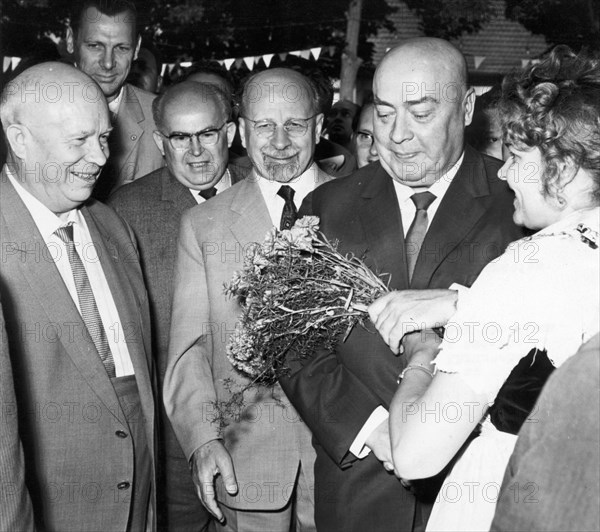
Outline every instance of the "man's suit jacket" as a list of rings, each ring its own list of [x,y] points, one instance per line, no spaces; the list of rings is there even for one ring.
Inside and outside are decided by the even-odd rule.
[[[248,384],[249,380],[234,370],[226,355],[226,342],[234,331],[241,311],[237,301],[224,295],[223,287],[243,265],[244,251],[251,242],[262,242],[273,225],[255,175],[251,174],[248,178],[207,202],[186,212],[182,219],[174,283],[174,294],[168,364],[163,393],[166,409],[185,454],[190,459],[194,451],[207,442],[220,437],[218,425],[211,422],[215,401],[228,401],[232,395],[226,379],[232,379],[234,388]],[[247,408],[238,419],[234,419],[224,432],[224,443],[232,457],[239,488],[238,497],[226,494],[221,478],[217,480],[217,498],[231,508],[263,511],[283,508],[289,501],[301,461],[306,473],[312,477],[314,455],[309,432],[279,387],[273,391],[251,389],[245,396]],[[323,181],[331,178],[319,171],[319,179]]]
[[[152,115],[152,103],[156,95],[126,83],[123,88],[123,95],[109,141],[110,155],[94,190],[94,197],[101,200],[107,199],[112,190],[146,175],[155,170],[164,166],[164,160],[153,138],[153,132],[156,128]]]
[[[129,515],[134,464],[134,451],[129,429],[130,423],[143,423],[154,470],[154,430],[155,422],[150,351],[150,329],[147,296],[131,231],[111,209],[93,200],[81,208],[87,223],[122,323],[134,370],[141,403],[141,412],[132,419],[131,412],[123,412],[113,387],[79,313],[32,217],[3,171],[0,183],[0,237],[2,256],[0,267],[0,288],[16,387],[20,433],[25,455],[27,483],[34,507],[37,528],[51,530],[126,530]],[[119,334],[115,328],[106,334]]]
[[[412,288],[447,288],[454,282],[470,286],[486,263],[502,253],[507,244],[523,235],[512,221],[513,197],[507,186],[495,176],[501,163],[467,148],[463,163],[443,199],[425,237],[410,286],[408,280],[403,231],[399,207],[392,179],[377,162],[367,166],[347,178],[330,182],[316,190],[312,199],[312,213],[320,217],[321,229],[330,240],[339,239],[341,252],[362,256],[373,271],[390,274],[390,289],[397,290]],[[359,461],[349,452],[350,446],[375,408],[381,405],[387,409],[397,387],[396,378],[407,362],[394,355],[370,323],[367,328],[357,326],[335,353],[319,352],[290,378],[281,381],[282,387],[313,433],[317,443],[316,480],[316,517],[318,530],[327,531],[408,531],[412,529],[415,506],[414,496],[404,489],[393,475],[386,472],[373,454]]]
[[[31,502],[27,488],[25,484],[24,461],[23,452],[18,431],[17,406],[14,389],[13,377],[3,316],[2,308],[0,305],[0,509],[0,531],[34,531],[34,520]]]

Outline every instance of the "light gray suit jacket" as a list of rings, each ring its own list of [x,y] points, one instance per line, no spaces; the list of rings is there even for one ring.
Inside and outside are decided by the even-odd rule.
[[[119,109],[109,141],[110,155],[94,191],[94,197],[104,201],[114,189],[148,174],[153,171],[165,165],[163,158],[153,139],[153,132],[156,128],[152,115],[152,103],[156,95],[143,90],[129,84],[124,84],[123,94]]]
[[[194,451],[207,442],[219,437],[218,427],[211,420],[215,401],[227,401],[230,396],[225,380],[232,379],[236,386],[244,386],[250,381],[233,369],[226,355],[226,344],[229,336],[235,329],[241,310],[237,302],[223,295],[223,285],[231,279],[234,272],[243,268],[243,252],[251,242],[261,242],[273,225],[255,175],[251,174],[248,178],[207,202],[186,212],[182,219],[174,281],[174,293],[168,363],[163,393],[166,410],[186,457],[190,459]],[[286,505],[292,493],[299,466],[312,478],[314,457],[310,433],[278,385],[272,398],[269,390],[252,390],[246,394],[247,409],[238,420],[233,420],[224,433],[224,443],[232,457],[239,488],[238,496],[227,495],[219,476],[217,483],[217,498],[231,508],[262,511],[280,509]],[[332,179],[319,170],[317,184]]]
[[[0,531],[15,532],[28,532],[34,530],[34,521],[31,501],[25,483],[24,462],[23,453],[18,431],[17,407],[14,389],[13,377],[2,310],[0,306]]]
[[[147,296],[131,231],[112,209],[94,200],[80,209],[87,223],[123,326],[134,370],[142,408],[140,414],[132,420],[130,412],[123,411],[91,338],[33,219],[3,170],[0,181],[0,287],[14,376],[19,418],[19,430],[25,454],[26,480],[34,508],[37,528],[51,530],[126,530],[130,511],[131,485],[124,487],[124,482],[132,483],[134,472],[134,450],[129,431],[130,423],[143,423],[154,468],[155,411],[150,353],[150,328]]]

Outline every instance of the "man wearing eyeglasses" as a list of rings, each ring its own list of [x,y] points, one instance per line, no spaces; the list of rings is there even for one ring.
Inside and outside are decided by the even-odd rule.
[[[177,238],[181,216],[190,207],[203,203],[242,179],[247,171],[228,164],[228,149],[235,133],[235,124],[230,121],[231,113],[230,100],[219,88],[207,83],[184,82],[171,87],[153,102],[153,114],[157,129],[154,133],[154,141],[165,158],[166,166],[118,189],[109,199],[109,203],[131,226],[137,238],[152,309],[154,357],[158,368],[159,384],[162,385],[166,367],[169,331],[171,320],[172,281],[177,247]],[[211,518],[199,501],[190,475],[187,461],[162,408],[162,477],[158,480],[163,492],[161,498],[165,503],[160,524],[168,530],[203,530]]]
[[[310,433],[279,387],[273,390],[249,391],[245,394],[245,409],[220,433],[218,425],[212,422],[215,401],[229,401],[232,392],[248,384],[248,380],[233,369],[226,355],[227,340],[235,330],[241,310],[236,300],[223,296],[223,285],[243,266],[244,252],[252,242],[261,242],[272,227],[290,228],[302,202],[320,183],[330,180],[313,162],[314,150],[322,129],[323,115],[318,112],[318,96],[313,84],[299,73],[286,69],[271,69],[251,76],[244,85],[240,111],[240,135],[253,167],[248,178],[201,206],[193,208],[183,216],[174,281],[174,293],[168,363],[163,394],[167,413],[186,455],[191,461],[193,475],[203,504],[219,521],[217,530],[238,531],[314,531],[313,467],[315,458]]]

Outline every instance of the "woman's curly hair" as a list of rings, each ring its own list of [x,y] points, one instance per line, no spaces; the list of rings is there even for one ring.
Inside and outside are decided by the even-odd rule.
[[[546,195],[556,196],[581,168],[589,172],[594,182],[593,199],[600,203],[600,55],[586,52],[577,55],[567,46],[559,45],[542,61],[529,67],[520,73],[507,76],[503,82],[499,109],[505,143],[513,145],[518,149],[540,148],[544,165],[542,174],[543,190]]]

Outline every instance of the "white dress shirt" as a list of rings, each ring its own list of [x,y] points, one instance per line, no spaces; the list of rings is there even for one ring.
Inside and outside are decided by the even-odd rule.
[[[297,209],[299,209],[305,197],[323,182],[318,180],[318,166],[313,162],[305,172],[296,178],[287,183],[279,182],[263,178],[257,177],[254,171],[248,179],[257,179],[262,194],[267,206],[273,225],[279,229],[285,200],[277,194],[282,185],[289,185],[295,192],[293,200]]]
[[[43,253],[43,260],[53,260],[67,288],[72,299],[80,313],[79,300],[71,267],[68,257],[66,245],[54,232],[61,227],[73,221],[75,247],[80,256],[90,282],[91,287],[106,334],[115,365],[116,377],[135,374],[127,346],[127,336],[129,332],[123,328],[118,312],[85,219],[78,208],[57,216],[29,192],[8,172],[8,177],[31,215],[47,247],[47,253]]]
[[[389,414],[386,408],[379,406],[373,412],[361,429],[352,443],[349,450],[353,454],[360,459],[365,457],[372,451],[366,446],[365,442],[370,435],[378,426],[389,418]],[[431,186],[427,190],[436,196],[436,198],[427,209],[429,228],[442,200],[459,169],[464,159],[464,151],[457,162]],[[403,229],[405,238],[416,214],[416,206],[410,197],[416,193],[415,188],[402,184],[393,178],[393,183],[400,209]],[[457,289],[454,285],[450,288]]]

